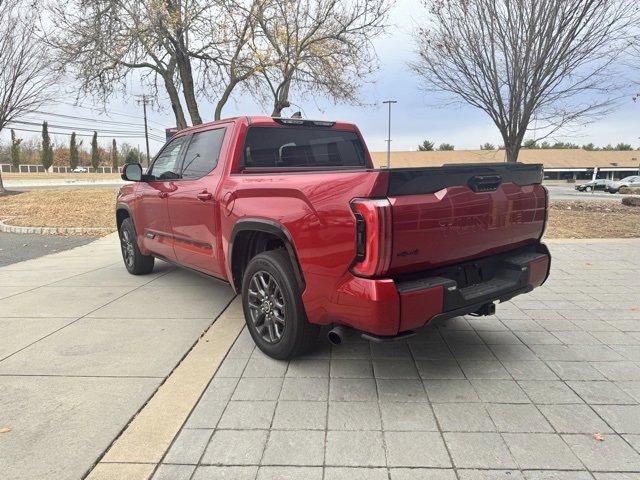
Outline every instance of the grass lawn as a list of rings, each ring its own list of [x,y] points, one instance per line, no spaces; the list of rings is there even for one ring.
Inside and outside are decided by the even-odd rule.
[[[116,188],[65,188],[32,190],[16,195],[11,195],[0,198],[0,220],[8,220],[9,224],[21,226],[66,227],[105,227],[115,229],[114,209]],[[621,238],[640,237],[640,207],[628,207],[621,204],[608,201],[552,201],[549,214],[549,224],[545,238]]]

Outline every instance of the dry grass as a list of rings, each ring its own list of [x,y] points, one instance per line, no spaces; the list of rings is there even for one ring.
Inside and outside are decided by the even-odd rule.
[[[609,201],[552,201],[549,213],[549,225],[545,238],[625,238],[640,237],[640,207],[631,207]]]
[[[116,188],[66,188],[62,189],[33,190],[17,195],[12,195],[0,198],[0,220],[11,219],[8,223],[21,226],[65,227],[106,227],[115,230],[114,208]],[[640,237],[640,208],[627,206],[609,201],[552,201],[549,216],[549,225],[546,238],[621,238]]]
[[[114,173],[115,174],[103,173],[8,173],[2,173],[2,177],[5,181],[10,180],[48,180],[50,179],[63,180],[116,180],[121,178],[120,174]]]
[[[0,197],[0,220],[8,220],[9,224],[19,226],[61,227],[81,227],[88,228],[101,227],[111,228],[115,231],[115,218],[114,214],[116,189],[112,188],[67,188],[61,189],[32,190],[16,195]]]

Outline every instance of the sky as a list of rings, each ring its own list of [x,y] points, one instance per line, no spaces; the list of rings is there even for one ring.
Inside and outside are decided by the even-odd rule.
[[[363,106],[337,105],[324,99],[306,98],[291,98],[292,102],[300,106],[305,117],[316,119],[344,120],[356,123],[362,131],[371,151],[386,151],[388,120],[387,106],[381,102],[390,99],[398,101],[392,106],[391,149],[395,151],[416,150],[418,144],[427,138],[438,145],[443,142],[454,144],[457,150],[476,149],[486,141],[500,146],[502,141],[497,129],[484,113],[470,106],[449,103],[444,107],[442,101],[421,90],[420,79],[408,68],[408,63],[415,58],[415,45],[412,33],[428,19],[420,0],[397,0],[391,14],[389,34],[375,40],[380,66],[370,82],[359,91]],[[81,107],[74,106],[73,84],[69,83],[64,87],[66,91],[61,100],[41,108],[41,112],[50,112],[70,117],[51,116],[44,113],[35,113],[23,120],[36,123],[46,120],[51,124],[77,125],[90,129],[134,132],[139,135],[142,131],[142,107],[132,98],[114,97],[105,107],[109,115],[101,113],[102,105],[92,103],[91,99],[82,100]],[[594,123],[557,135],[551,139],[584,144],[592,142],[598,145],[626,143],[640,148],[640,103],[634,103],[629,96],[624,98],[611,113]],[[246,96],[238,94],[224,107],[223,116],[270,114],[270,105],[261,105]],[[167,102],[166,108],[148,111],[151,133],[156,139],[163,138],[164,127],[169,127],[175,122]],[[144,150],[144,138],[137,136],[133,138],[118,138],[119,143],[125,141]],[[202,102],[201,113],[206,120],[213,120],[213,105]],[[149,146],[152,156],[162,145],[161,141],[152,139]],[[106,147],[111,144],[111,138],[107,133],[99,136],[101,144]],[[17,132],[19,136],[39,138],[39,133]],[[53,135],[58,142],[68,142],[68,136]],[[6,145],[9,133],[5,129],[0,138]],[[131,93],[144,94],[139,88],[132,87]],[[38,126],[24,126],[24,128],[40,130]],[[87,136],[84,145],[88,145],[91,140]]]

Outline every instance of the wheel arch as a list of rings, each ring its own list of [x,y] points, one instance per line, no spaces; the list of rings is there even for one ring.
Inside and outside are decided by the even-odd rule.
[[[131,218],[133,224],[133,216],[131,210],[129,206],[123,203],[116,203],[116,218],[117,228],[119,232],[122,222],[127,218]],[[135,229],[135,223],[134,226],[134,231]]]
[[[271,220],[256,218],[247,218],[240,220],[234,225],[229,242],[228,255],[228,265],[232,276],[231,283],[237,292],[241,290],[242,276],[250,260],[254,256],[242,255],[250,252],[255,248],[255,241],[265,241],[268,237],[277,239],[285,249],[291,262],[297,284],[301,292],[306,288],[304,279],[292,237],[284,225]],[[266,248],[255,253],[271,250],[273,248]]]

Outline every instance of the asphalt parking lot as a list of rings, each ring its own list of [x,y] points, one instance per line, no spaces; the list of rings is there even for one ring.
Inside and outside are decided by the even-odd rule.
[[[17,234],[0,232],[0,267],[54,253],[66,250],[89,243],[97,239],[95,237],[67,236],[50,236],[23,234]]]
[[[604,200],[620,202],[622,195],[618,194],[611,194],[607,192],[600,191],[582,192],[575,190],[575,184],[562,183],[558,184],[544,183],[545,187],[548,189],[551,200],[578,200],[583,201]]]

